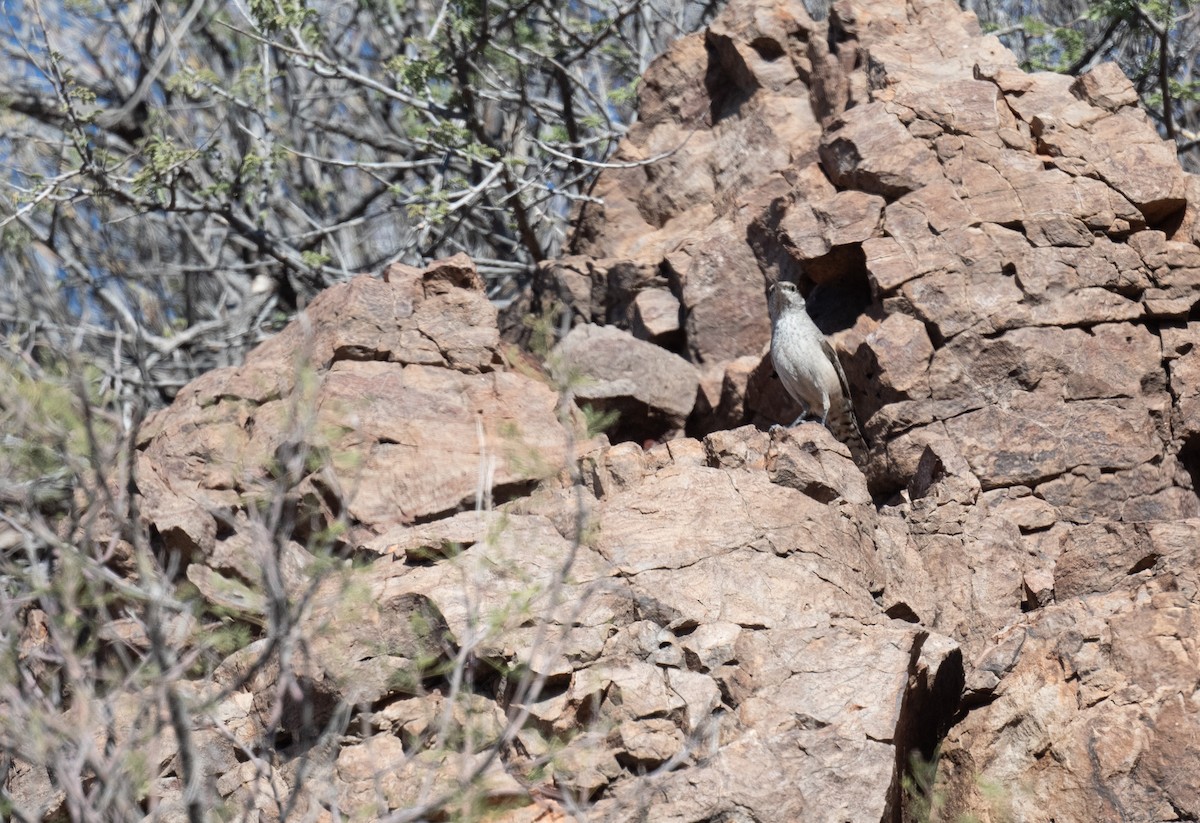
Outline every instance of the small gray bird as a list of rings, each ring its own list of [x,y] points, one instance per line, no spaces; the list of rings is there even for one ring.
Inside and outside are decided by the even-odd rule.
[[[804,407],[804,412],[790,425],[795,426],[811,413],[819,413],[821,424],[827,426],[833,435],[848,446],[856,462],[862,463],[866,453],[866,445],[852,407],[847,381],[837,356],[824,334],[819,330],[806,311],[805,301],[793,283],[777,282],[770,286],[768,302],[772,328],[771,355],[775,369],[787,392]]]

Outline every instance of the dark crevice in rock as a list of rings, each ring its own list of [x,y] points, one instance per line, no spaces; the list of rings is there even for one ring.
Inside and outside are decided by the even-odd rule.
[[[262,397],[249,397],[233,393],[224,393],[212,395],[199,405],[200,408],[209,408],[224,403],[247,403],[256,408],[282,399],[282,395],[278,392],[272,392]]]
[[[386,362],[391,359],[391,352],[386,350],[371,349],[361,346],[348,345],[335,349],[331,359],[329,365],[343,361],[377,361]]]
[[[941,332],[935,323],[928,321],[922,321],[928,337],[935,352],[939,349],[943,348],[946,343],[946,339]]]
[[[229,539],[237,534],[237,526],[232,513],[214,512],[213,514],[216,525],[215,540],[219,542]]]
[[[929,635],[922,633],[915,638],[910,652],[909,673],[910,685],[904,694],[894,733],[896,759],[893,785],[889,788],[888,805],[881,820],[898,823],[902,820],[903,804],[903,775],[912,775],[915,763],[934,763],[941,742],[960,714],[965,683],[965,673],[961,650],[955,648],[941,663],[930,683],[928,667],[921,662],[922,652]]]
[[[535,479],[528,479],[493,485],[489,494],[484,496],[492,506],[499,507],[516,500],[530,496],[538,486],[539,481]],[[432,523],[452,517],[457,514],[477,509],[477,500],[474,497],[460,501],[459,505],[415,517],[407,525],[416,526]]]
[[[433,566],[451,554],[445,547],[418,546],[406,551],[404,557],[404,565],[414,567],[426,567]]]
[[[804,270],[808,279],[819,284],[808,295],[809,312],[821,330],[828,334],[850,327],[876,303],[871,290],[865,255],[860,243],[835,247],[823,257],[805,261]]]
[[[464,501],[458,505],[447,509],[418,516],[409,521],[406,525],[416,526],[428,524],[451,517],[458,513],[469,510],[468,504]]]
[[[309,477],[300,495],[289,495],[285,505],[284,519],[281,525],[282,533],[288,534],[301,545],[328,546],[330,542],[329,527],[343,515],[342,496],[339,490],[330,485],[320,473],[315,473]]]
[[[1147,228],[1164,232],[1168,238],[1174,237],[1181,227],[1187,211],[1187,200],[1171,200],[1162,202],[1159,206],[1162,210],[1163,214],[1145,214]]]
[[[774,39],[769,37],[759,37],[750,41],[749,45],[759,56],[768,61],[774,61],[784,56],[786,53],[781,44]]]
[[[492,487],[491,496],[493,506],[501,506],[516,500],[530,496],[538,486],[539,481],[532,479],[517,481],[505,484],[498,484]]]
[[[332,735],[343,734],[350,722],[351,707],[342,700],[335,687],[330,682],[321,682],[302,676],[295,679],[293,689],[284,690],[280,698],[279,725],[275,733],[275,749],[289,759],[302,755]]]
[[[669,625],[668,628],[675,637],[684,637],[692,634],[699,627],[700,623],[697,619],[684,619],[686,620],[677,621],[677,625]]]
[[[1154,568],[1160,559],[1160,556],[1156,553],[1150,553],[1139,560],[1129,568],[1126,575],[1133,575],[1143,571],[1149,570]]]
[[[705,88],[710,100],[709,111],[711,121],[714,125],[723,119],[736,115],[743,105],[752,98],[758,86],[749,78],[742,78],[742,83],[749,83],[749,87],[744,87],[737,77],[733,76],[722,59],[722,47],[733,53],[729,59],[739,60],[731,43],[726,39],[708,32],[705,43],[709,59],[704,81]]]
[[[1200,496],[1200,434],[1193,434],[1185,439],[1178,453],[1177,458],[1182,467],[1191,479],[1193,491]]]
[[[593,413],[601,416],[612,414],[616,415],[615,422],[604,430],[611,443],[634,442],[641,444],[649,442],[662,442],[672,433],[679,429],[679,421],[670,419],[648,404],[633,397],[615,397],[588,399],[580,398],[580,406],[589,406]]]
[[[912,608],[906,603],[901,602],[893,605],[884,611],[888,617],[915,624],[920,622],[920,618]]]
[[[867,312],[874,303],[862,248],[858,245],[842,247],[848,252],[838,267],[837,279],[821,283],[812,289],[806,297],[808,313],[821,331],[828,335],[853,326],[860,316]]]

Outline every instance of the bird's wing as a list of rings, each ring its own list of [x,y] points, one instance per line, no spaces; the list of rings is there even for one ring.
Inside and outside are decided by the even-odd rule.
[[[833,365],[838,377],[841,387],[843,395],[848,405],[852,408],[852,402],[847,379],[845,375],[839,359],[835,351],[827,338],[821,334],[820,344],[823,352]]]

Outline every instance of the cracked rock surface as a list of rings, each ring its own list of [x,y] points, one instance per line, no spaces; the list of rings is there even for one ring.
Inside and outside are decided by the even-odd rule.
[[[638,119],[581,214],[569,256],[544,264],[513,312],[565,305],[575,327],[544,371],[503,348],[496,313],[465,256],[336,285],[240,366],[195,380],[142,431],[136,482],[143,519],[209,607],[263,627],[263,552],[278,552],[283,586],[299,592],[327,566],[303,546],[329,529],[347,567],[318,585],[305,620],[318,639],[284,668],[253,665],[259,645],[233,652],[216,670],[222,694],[196,731],[206,776],[229,805],[274,820],[285,796],[297,818],[371,817],[458,790],[465,774],[496,820],[903,821],[911,759],[934,757],[941,819],[999,821],[1183,820],[1200,818],[1197,621],[1200,617],[1200,359],[1200,181],[1183,172],[1117,69],[1101,65],[1079,79],[1019,71],[1010,53],[949,0],[834,2],[827,21],[813,21],[799,1],[733,0],[706,31],[679,40],[646,71]],[[770,430],[797,415],[770,370],[765,288],[779,277],[797,281],[841,357],[871,450],[863,467],[817,423]],[[38,764],[15,762],[5,785],[35,816],[53,820],[64,801]],[[253,514],[284,468],[299,480],[285,491],[295,524],[282,547],[264,541]],[[180,804],[177,744],[164,734],[149,755],[155,802]],[[566,382],[578,398],[625,412],[611,438],[591,435],[559,398]],[[244,761],[268,729],[287,735],[267,759]],[[473,681],[454,691],[444,672],[469,657]],[[109,719],[120,736],[148,721],[121,708]],[[36,647],[36,614],[22,641]],[[198,704],[210,683],[188,683]],[[287,676],[305,687],[280,693]]]

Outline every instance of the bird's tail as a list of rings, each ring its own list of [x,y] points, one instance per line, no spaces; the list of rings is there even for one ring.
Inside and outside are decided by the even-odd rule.
[[[861,467],[866,465],[868,448],[850,402],[845,401],[836,403],[831,409],[826,421],[829,429],[833,436],[848,447],[856,464]]]

